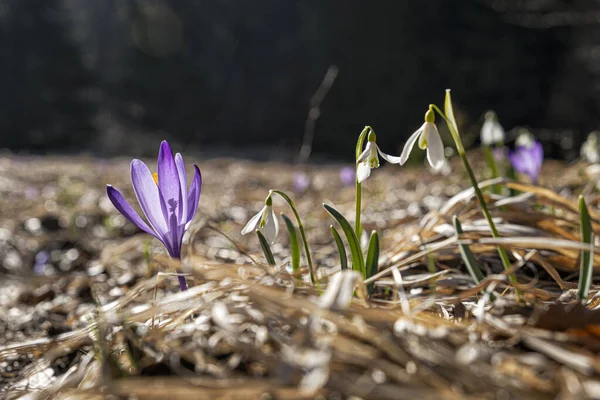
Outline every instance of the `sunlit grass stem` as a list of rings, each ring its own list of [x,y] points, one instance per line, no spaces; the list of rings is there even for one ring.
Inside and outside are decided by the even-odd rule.
[[[500,236],[491,215],[474,173],[469,162],[453,116],[451,121],[436,105],[431,104],[430,108],[434,110],[444,119],[448,126],[459,155],[464,165],[483,213],[490,227],[493,238],[499,238]],[[499,246],[497,248],[502,263],[505,270],[511,270],[511,264],[507,253],[503,247]],[[513,283],[518,282],[515,273],[509,275],[509,280]],[[447,92],[447,103],[449,100],[449,92]]]

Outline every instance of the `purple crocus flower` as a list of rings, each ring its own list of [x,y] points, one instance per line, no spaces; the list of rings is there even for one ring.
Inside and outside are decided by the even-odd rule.
[[[294,190],[297,192],[302,193],[306,191],[310,187],[311,181],[309,177],[309,176],[302,172],[296,172],[293,176],[293,180]]]
[[[346,166],[341,169],[339,174],[340,178],[341,181],[344,186],[350,186],[355,184],[356,180],[356,168],[354,167]]]
[[[153,175],[143,162],[137,159],[132,160],[130,169],[133,188],[139,204],[148,222],[147,224],[126,200],[120,192],[111,185],[107,185],[107,193],[109,198],[118,211],[143,231],[155,237],[163,243],[172,258],[180,258],[183,236],[196,212],[200,195],[202,181],[199,167],[194,164],[194,176],[188,191],[185,165],[182,157],[178,152],[174,158],[169,144],[164,140],[160,147],[158,158],[158,172]],[[182,291],[188,289],[184,276],[179,276],[179,283]]]
[[[518,142],[514,152],[509,152],[508,156],[514,169],[518,173],[526,175],[530,178],[532,182],[537,183],[543,161],[543,148],[540,142],[532,138],[531,141],[520,144]]]

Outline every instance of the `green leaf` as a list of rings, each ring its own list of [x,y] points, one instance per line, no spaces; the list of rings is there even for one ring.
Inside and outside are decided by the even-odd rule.
[[[290,239],[291,263],[293,272],[298,272],[300,267],[300,246],[296,229],[291,221],[285,214],[281,213],[281,216],[285,223]]]
[[[330,229],[334,238],[338,251],[340,259],[341,269],[341,270],[345,270],[348,268],[347,263],[347,256],[345,248],[342,240],[341,237],[338,232],[333,225],[330,225]]]
[[[359,241],[355,233],[350,224],[345,217],[330,205],[324,204],[324,207],[340,225],[345,234],[350,250],[352,258],[352,269],[358,271],[365,277],[364,261],[362,252]]]
[[[585,301],[588,295],[592,279],[593,269],[593,256],[589,250],[582,250],[580,258],[580,272],[578,286],[578,296],[581,301]],[[581,240],[584,245],[590,245],[592,242],[592,228],[591,221],[587,207],[584,198],[580,194],[579,199],[579,205],[581,229]]]
[[[480,266],[476,260],[473,254],[468,246],[463,244],[459,244],[459,250],[464,263],[467,267],[468,272],[476,283],[478,283],[485,278]],[[455,215],[453,218],[453,222],[457,236],[464,233],[462,226],[458,218]]]
[[[458,133],[458,128],[454,115],[452,102],[451,98],[450,89],[446,89],[446,94],[444,106],[444,112],[447,118],[455,132],[456,133]]]
[[[260,244],[268,264],[275,267],[276,263],[268,242],[262,233],[258,230],[257,229],[256,233],[258,237]]]
[[[365,280],[376,274],[378,270],[380,249],[379,236],[376,231],[372,231],[369,242],[368,247],[365,264]],[[371,293],[374,286],[374,282],[368,285],[368,292]]]

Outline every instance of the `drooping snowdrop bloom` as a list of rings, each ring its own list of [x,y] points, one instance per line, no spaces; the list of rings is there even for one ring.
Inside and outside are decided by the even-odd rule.
[[[498,121],[497,116],[495,112],[490,110],[491,111],[486,112],[484,124],[482,126],[480,134],[481,141],[482,145],[486,146],[490,146],[496,144],[503,144],[505,137],[505,132],[503,128]]]
[[[368,136],[368,142],[363,152],[359,156],[356,161],[357,165],[357,170],[356,175],[358,183],[361,183],[369,177],[372,169],[380,167],[379,156],[380,156],[389,163],[396,164],[400,163],[400,157],[392,156],[382,152],[376,143],[376,134],[371,130]]]
[[[517,139],[516,144],[516,148],[514,152],[509,152],[508,156],[514,169],[518,173],[528,176],[532,182],[537,183],[538,178],[540,173],[543,161],[543,148],[540,142],[536,140],[530,132],[523,132]]]
[[[583,144],[580,151],[582,158],[588,162],[593,163],[600,163],[600,139],[599,141],[600,132],[594,131],[589,134],[586,141]]]
[[[272,244],[274,242],[279,230],[279,226],[278,221],[272,207],[272,199],[270,194],[265,201],[265,206],[254,216],[248,222],[241,232],[242,236],[255,230],[261,230],[268,242]]]
[[[445,159],[444,146],[437,128],[435,124],[435,115],[433,110],[429,109],[425,115],[425,121],[423,125],[409,137],[403,149],[400,159],[400,164],[402,165],[407,161],[414,144],[418,141],[419,148],[427,150],[427,159],[432,168],[438,170],[443,166]]]
[[[148,223],[147,224],[125,199],[121,192],[111,185],[107,185],[107,195],[117,210],[143,231],[155,237],[163,243],[172,258],[181,258],[182,240],[185,232],[196,213],[202,184],[201,175],[198,166],[194,164],[194,176],[188,190],[186,170],[182,156],[178,152],[174,158],[169,144],[164,140],[159,149],[157,173],[153,174],[143,162],[137,159],[132,160],[130,168],[132,184],[136,197]],[[184,277],[179,275],[179,281],[182,291],[187,288]]]

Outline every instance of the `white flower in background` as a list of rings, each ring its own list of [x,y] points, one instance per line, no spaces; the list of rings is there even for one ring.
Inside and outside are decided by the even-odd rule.
[[[580,152],[581,157],[590,163],[600,163],[600,139],[599,141],[600,132],[594,131],[589,134],[586,141],[582,145]]]
[[[365,148],[356,161],[357,163],[357,181],[360,183],[367,179],[370,175],[371,169],[380,167],[379,156],[380,156],[389,163],[396,164],[400,163],[400,157],[392,156],[382,152],[376,143],[376,134],[371,130],[368,137],[368,142]]]
[[[425,115],[425,121],[423,125],[408,138],[400,157],[400,164],[402,165],[407,161],[411,151],[418,139],[419,148],[427,150],[427,158],[429,163],[435,170],[439,170],[443,166],[445,159],[444,146],[437,128],[435,124],[435,115],[433,110],[429,109]]]
[[[269,243],[273,244],[278,233],[279,229],[278,221],[272,207],[272,199],[270,194],[265,201],[265,206],[253,217],[248,222],[241,232],[242,236],[255,230],[261,230],[263,234]]]
[[[481,142],[484,146],[490,146],[494,144],[503,144],[505,137],[505,132],[503,128],[498,121],[497,116],[495,112],[490,110],[485,115],[485,120],[482,126],[480,134]]]

